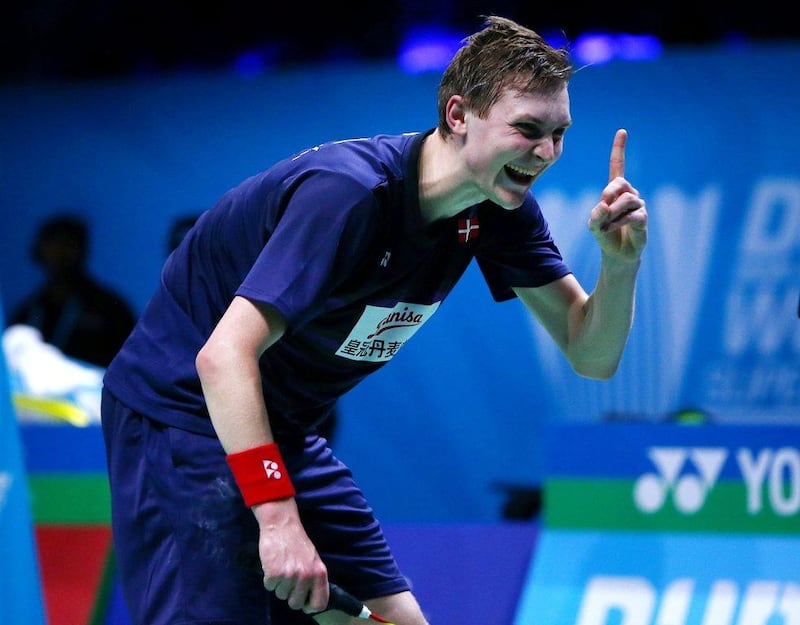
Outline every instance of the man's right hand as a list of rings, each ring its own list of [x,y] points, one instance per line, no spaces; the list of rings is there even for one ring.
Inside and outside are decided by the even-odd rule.
[[[264,585],[267,590],[273,591],[279,599],[286,600],[290,608],[312,613],[324,611],[327,607],[329,599],[329,587],[326,567],[303,528],[294,498],[289,498],[255,505],[253,510],[259,525],[259,555],[264,576]]]

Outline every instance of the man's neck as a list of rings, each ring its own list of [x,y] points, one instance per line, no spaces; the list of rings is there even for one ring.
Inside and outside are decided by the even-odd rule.
[[[444,137],[438,129],[425,138],[421,151],[419,167],[419,198],[421,215],[426,224],[437,220],[449,218],[481,200],[469,178],[460,157],[457,142],[454,137]]]

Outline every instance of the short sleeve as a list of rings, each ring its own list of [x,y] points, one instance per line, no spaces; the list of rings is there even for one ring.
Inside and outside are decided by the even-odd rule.
[[[535,200],[531,196],[517,209],[510,211],[488,203],[481,206],[478,212],[481,228],[480,243],[476,251],[476,261],[496,302],[514,298],[512,287],[533,287],[542,286],[571,273],[550,233],[548,224]]]
[[[377,205],[373,193],[352,177],[321,170],[305,176],[287,195],[286,207],[247,276],[237,290],[237,294],[275,307],[291,325],[300,325],[320,312],[328,296],[356,265],[375,230],[374,224],[377,217]]]

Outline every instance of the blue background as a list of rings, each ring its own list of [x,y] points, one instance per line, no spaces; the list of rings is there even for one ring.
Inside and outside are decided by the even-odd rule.
[[[516,301],[495,305],[474,265],[435,316],[386,368],[343,398],[335,450],[348,462],[381,518],[390,521],[489,521],[499,518],[504,497],[498,483],[539,484],[544,472],[544,427],[551,422],[599,422],[610,418],[656,422],[687,406],[701,407],[719,423],[795,423],[800,415],[800,327],[796,315],[800,268],[800,175],[797,164],[798,115],[800,47],[755,43],[747,48],[669,49],[656,61],[582,67],[571,83],[574,125],[568,132],[564,157],[537,185],[536,191],[564,255],[588,290],[594,283],[600,258],[584,224],[607,178],[608,154],[615,129],[626,126],[630,134],[626,174],[648,201],[652,229],[637,293],[637,318],[619,373],[610,383],[577,378]],[[41,279],[27,252],[40,219],[63,207],[75,207],[90,219],[93,229],[91,269],[121,290],[140,311],[158,279],[172,219],[207,208],[227,189],[282,157],[325,140],[425,129],[435,124],[438,73],[405,74],[388,62],[286,68],[247,78],[222,71],[101,82],[7,86],[0,89],[0,278],[8,311]]]

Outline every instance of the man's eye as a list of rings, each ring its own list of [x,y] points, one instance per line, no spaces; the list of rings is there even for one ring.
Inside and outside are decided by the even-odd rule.
[[[518,126],[518,129],[526,138],[533,139],[541,138],[542,134],[541,129],[535,126],[526,125]]]

